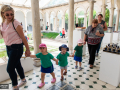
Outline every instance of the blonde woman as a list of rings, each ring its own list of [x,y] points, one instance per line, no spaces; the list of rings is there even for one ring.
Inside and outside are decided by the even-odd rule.
[[[3,7],[2,5],[1,12],[2,22],[1,27],[2,25],[2,31],[1,29],[2,36],[6,45],[8,58],[7,71],[9,75],[12,82],[13,90],[19,90],[19,87],[26,83],[25,74],[24,76],[24,71],[21,65],[20,58],[22,57],[23,51],[23,46],[22,42],[23,42],[26,48],[25,56],[26,54],[26,56],[30,56],[30,50],[27,42],[25,37],[23,33],[23,30],[21,25],[18,21],[14,19],[14,11],[12,7],[8,5],[4,5]],[[21,79],[21,81],[19,85],[18,86],[17,75],[15,69],[16,69]]]

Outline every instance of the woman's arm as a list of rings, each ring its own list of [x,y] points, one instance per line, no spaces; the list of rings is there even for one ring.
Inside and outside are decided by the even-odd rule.
[[[16,29],[16,30],[23,42],[26,48],[26,53],[25,51],[26,56],[30,56],[30,50],[26,39],[24,35],[22,27],[19,25],[18,26]]]
[[[104,25],[106,27],[102,30],[107,31],[107,26],[106,21]]]
[[[86,44],[87,35],[85,33],[84,35],[84,39],[83,40],[84,42],[82,43]]]

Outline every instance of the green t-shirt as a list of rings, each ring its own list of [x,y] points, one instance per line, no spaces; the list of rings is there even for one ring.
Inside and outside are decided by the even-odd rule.
[[[60,36],[62,36],[62,33],[60,33]]]
[[[43,53],[40,53],[36,54],[36,57],[42,59],[40,60],[41,62],[42,67],[47,68],[51,66],[52,66],[51,58],[52,59],[55,57],[51,54],[49,53],[46,55],[41,54]]]
[[[73,49],[77,52],[75,52],[75,56],[80,57],[82,57],[82,53],[83,45],[82,46],[78,46],[78,45]]]
[[[64,55],[60,53],[57,55],[57,59],[59,60],[59,64],[58,62],[59,66],[60,66],[64,67],[68,65],[67,56],[68,58],[69,54],[67,51],[65,55],[64,53]]]

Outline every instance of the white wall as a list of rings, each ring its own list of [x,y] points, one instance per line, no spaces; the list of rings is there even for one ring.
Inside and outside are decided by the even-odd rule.
[[[23,12],[21,11],[16,11],[15,14],[15,19],[19,21],[21,23],[22,21],[23,27],[23,31],[25,28],[25,17]]]

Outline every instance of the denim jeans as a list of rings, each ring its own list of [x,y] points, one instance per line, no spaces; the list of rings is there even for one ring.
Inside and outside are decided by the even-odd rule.
[[[101,40],[99,45],[96,51],[96,53],[100,53],[99,52],[101,45],[103,38],[102,36],[101,39]]]
[[[24,73],[24,71],[21,65],[20,58],[22,57],[23,51],[23,44],[12,44],[11,46],[7,46],[6,45],[8,58],[7,71],[12,82],[13,87],[14,86],[18,85],[17,78],[17,73],[16,72],[17,71],[21,79],[24,79],[25,78]],[[16,68],[16,71],[15,70]]]

